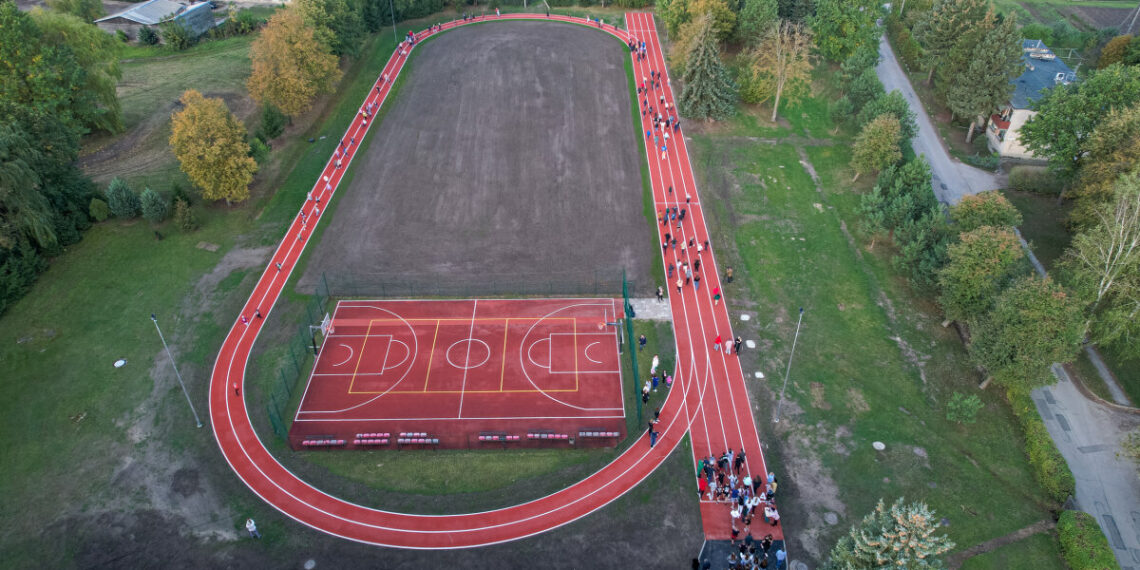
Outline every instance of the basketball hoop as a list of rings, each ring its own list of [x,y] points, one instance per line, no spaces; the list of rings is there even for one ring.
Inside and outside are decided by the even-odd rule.
[[[599,322],[597,326],[599,331],[604,330],[607,324],[607,323],[603,321],[604,322]]]

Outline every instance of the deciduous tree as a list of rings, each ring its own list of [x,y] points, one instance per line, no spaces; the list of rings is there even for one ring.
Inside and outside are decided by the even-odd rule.
[[[698,119],[720,120],[728,117],[735,113],[736,87],[720,58],[720,52],[715,34],[713,30],[711,17],[705,16],[702,21],[699,35],[695,46],[689,55],[683,80],[684,84],[679,100],[680,109],[686,116]]]
[[[771,120],[775,122],[781,100],[785,99],[794,103],[806,96],[810,90],[812,64],[810,56],[811,44],[811,33],[802,24],[783,20],[770,27],[759,46],[749,53],[754,77],[764,85],[763,91],[771,93],[774,98]]]
[[[1050,167],[1054,172],[1066,177],[1073,176],[1085,160],[1090,137],[1112,109],[1123,109],[1140,102],[1140,67],[1115,64],[1104,69],[1093,72],[1085,80],[1067,85],[1059,85],[1048,91],[1033,105],[1037,113],[1020,130],[1020,141],[1037,156],[1048,159]]]
[[[1122,62],[1129,49],[1130,45],[1133,40],[1133,35],[1121,35],[1113,38],[1102,48],[1097,63],[1098,69],[1103,69],[1113,64]]]
[[[1086,319],[1083,330],[1099,343],[1115,343],[1130,355],[1140,355],[1140,344],[1136,341],[1140,333],[1140,324],[1136,321],[1140,313],[1140,172],[1122,175],[1114,185],[1114,203],[1101,205],[1095,210],[1097,222],[1076,235],[1062,262],[1065,277],[1085,303]]]
[[[940,523],[934,512],[921,502],[904,504],[904,498],[899,498],[888,508],[880,498],[875,510],[866,516],[845,535],[841,537],[831,552],[825,568],[829,570],[863,570],[875,568],[937,568],[942,566],[938,556],[952,550],[954,543],[944,534],[937,534]]]
[[[193,183],[202,190],[203,197],[209,200],[224,199],[229,203],[246,199],[249,195],[248,187],[257,168],[256,162],[249,156],[250,148],[246,141],[246,131],[244,125],[232,115],[222,100],[217,98],[204,98],[197,90],[187,90],[180,99],[183,109],[173,114],[170,144],[184,171]]]
[[[856,174],[852,181],[853,183],[862,174],[878,171],[901,160],[902,156],[900,145],[900,129],[898,120],[890,115],[881,115],[863,127],[854,144],[851,165]]]
[[[662,19],[670,36],[676,35],[683,25],[690,21],[690,17],[689,8],[690,0],[658,0],[656,3],[656,12]]]
[[[91,24],[71,14],[44,10],[36,8],[30,14],[41,32],[41,42],[57,45],[66,45],[74,56],[76,62],[84,71],[80,88],[94,105],[90,108],[81,110],[87,127],[115,133],[122,131],[122,113],[116,90],[121,74],[119,66],[119,43],[110,35]]]
[[[1088,140],[1088,153],[1080,170],[1077,182],[1067,194],[1075,200],[1075,205],[1069,220],[1081,228],[1097,222],[1100,206],[1114,202],[1114,186],[1121,175],[1140,170],[1140,105],[1134,105],[1125,109],[1113,109],[1097,127]]]
[[[981,317],[972,328],[969,352],[972,360],[990,372],[995,380],[1004,387],[1025,390],[1055,382],[1049,371],[1054,362],[1070,362],[1078,352],[1082,337],[1081,326],[1082,319],[1079,304],[1058,285],[1049,279],[1027,276],[1016,281],[996,299],[993,310]]]
[[[901,92],[896,90],[885,94],[881,93],[862,107],[856,119],[856,123],[861,128],[876,118],[883,115],[889,115],[893,117],[899,122],[901,141],[907,143],[917,135],[916,113],[913,111]]]
[[[1019,210],[999,192],[995,190],[964,196],[956,205],[951,208],[951,214],[960,232],[970,232],[983,226],[987,226],[1011,228],[1019,226],[1023,220]]]
[[[46,4],[51,10],[75,16],[85,23],[90,24],[95,20],[105,15],[106,13],[100,0],[47,0]]]
[[[875,24],[876,19],[881,15],[881,3],[874,0],[817,0],[815,4],[815,15],[808,19],[810,27],[813,31],[821,55],[827,59],[836,62],[841,62],[863,45],[869,43],[877,44],[879,32]]]
[[[1027,272],[1027,266],[1020,242],[1011,230],[985,226],[961,235],[958,243],[949,246],[948,251],[949,262],[940,274],[942,293],[939,299],[948,319],[972,324],[990,310],[1000,292],[1005,289],[1011,280]]]
[[[333,54],[354,56],[358,53],[365,34],[365,25],[360,13],[355,4],[345,0],[296,0],[293,6],[301,15],[306,24],[313,28],[315,37],[320,43],[329,46]]]
[[[252,71],[247,83],[251,96],[259,102],[273,105],[289,116],[295,116],[308,110],[317,94],[331,92],[341,76],[336,57],[332,55],[327,46],[315,40],[312,28],[306,26],[300,14],[294,9],[288,8],[276,12],[251,48]]]

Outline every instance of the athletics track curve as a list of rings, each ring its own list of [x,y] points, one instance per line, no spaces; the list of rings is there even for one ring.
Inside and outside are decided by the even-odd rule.
[[[371,124],[358,112],[342,139],[348,145],[340,159],[344,168],[336,168],[337,157],[331,157],[311,193],[269,262],[219,351],[208,390],[211,425],[224,457],[238,476],[255,494],[297,522],[329,534],[362,543],[414,549],[440,549],[484,546],[527,537],[570,523],[612,502],[652,474],[692,427],[694,457],[717,454],[730,447],[747,450],[749,472],[764,473],[763,457],[737,358],[710,351],[709,340],[719,332],[726,338],[733,338],[725,306],[714,303],[710,291],[719,285],[711,250],[704,256],[706,287],[700,291],[686,285],[681,294],[670,295],[677,341],[677,367],[674,384],[662,408],[658,444],[650,449],[645,434],[612,462],[580,482],[545,497],[514,506],[484,512],[438,516],[397,513],[358,505],[327,494],[295,476],[276,460],[259,439],[251,423],[245,400],[240,395],[249,355],[264,322],[254,312],[268,315],[355,154]],[[682,194],[692,194],[691,213],[677,229],[677,236],[708,239],[684,142],[660,156],[657,149],[647,149],[655,200],[660,204],[679,205]],[[665,70],[651,14],[631,13],[626,16],[628,31],[606,26],[601,30],[625,42],[632,38],[647,42],[648,59],[634,62],[635,74],[648,75],[650,69]],[[394,53],[361,107],[382,105],[408,57]],[[518,14],[444,23],[441,30],[416,33],[417,41],[459,26],[487,21],[517,19],[565,22],[596,27],[580,18]],[[701,502],[707,538],[727,538],[727,512],[723,505]],[[662,263],[679,259],[676,251],[662,250]],[[661,91],[653,92],[673,102],[673,96],[666,80]]]

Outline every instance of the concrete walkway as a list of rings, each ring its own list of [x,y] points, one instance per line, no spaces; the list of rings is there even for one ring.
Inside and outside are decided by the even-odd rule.
[[[911,142],[916,155],[925,155],[931,166],[933,189],[939,201],[948,205],[956,204],[963,196],[1001,188],[997,175],[962,163],[951,157],[941,141],[938,130],[934,126],[895,56],[884,34],[880,39],[880,61],[876,68],[876,72],[888,93],[897,90],[901,92],[917,116],[918,133]]]
[[[631,298],[630,303],[634,310],[635,318],[642,319],[660,321],[672,321],[672,316],[669,302],[659,301],[655,298]]]
[[[1079,508],[1097,518],[1123,570],[1140,569],[1140,480],[1137,476],[1137,467],[1131,460],[1118,456],[1125,435],[1140,424],[1140,418],[1131,414],[1115,411],[1086,399],[1078,390],[1060,365],[1053,365],[1053,371],[1059,381],[1055,385],[1034,390],[1032,396],[1050,434],[1068,463],[1076,479],[1076,500]]]

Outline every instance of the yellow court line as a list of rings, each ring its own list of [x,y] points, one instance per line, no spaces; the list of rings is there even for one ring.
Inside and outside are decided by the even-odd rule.
[[[579,380],[578,351],[577,336],[578,338],[577,323],[577,319],[575,316],[573,325],[574,347],[575,373],[575,392],[579,391]]]
[[[427,392],[428,383],[434,357],[434,352],[440,324],[440,320],[437,320],[431,348],[429,352],[429,362],[427,371],[425,374],[425,380],[423,392]]]
[[[431,394],[488,394],[511,393],[571,393],[579,391],[575,389],[555,389],[549,390],[527,389],[510,389],[508,390],[440,390],[421,391],[417,390],[407,391],[398,391],[400,390],[386,392],[388,394],[420,395]],[[353,394],[381,394],[386,393],[379,391],[371,392],[356,392]]]
[[[350,382],[348,393],[353,394],[354,393],[353,388],[360,364],[366,352],[365,348],[371,335],[370,333],[372,324],[370,321],[364,341],[360,349],[360,354]],[[389,343],[391,342],[391,338],[389,338]]]

